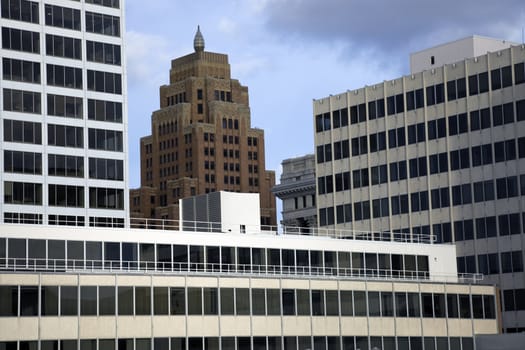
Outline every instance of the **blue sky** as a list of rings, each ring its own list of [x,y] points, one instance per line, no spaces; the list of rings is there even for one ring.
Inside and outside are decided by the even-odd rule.
[[[525,25],[525,4],[520,0],[444,0],[437,2],[421,0],[216,0],[126,0],[129,143],[130,188],[140,186],[139,138],[150,133],[151,113],[159,107],[158,87],[168,82],[171,59],[193,52],[193,38],[198,24],[206,40],[206,50],[228,54],[233,77],[249,88],[252,126],[264,129],[266,142],[266,167],[275,171],[279,183],[280,163],[284,159],[313,152],[312,100],[334,94],[391,79],[408,73],[409,53],[474,34],[494,37],[516,42],[522,42],[522,29]]]

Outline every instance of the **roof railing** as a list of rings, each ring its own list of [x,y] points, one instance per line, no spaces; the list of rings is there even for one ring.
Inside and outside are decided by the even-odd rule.
[[[143,274],[153,273],[164,274],[175,274],[236,275],[276,276],[301,278],[300,277],[351,279],[424,281],[441,282],[479,283],[484,280],[482,274],[431,274],[427,271],[397,270],[373,268],[355,268],[300,266],[242,264],[214,263],[134,261],[59,259],[1,258],[0,263],[0,271],[14,272],[53,273],[120,273]]]

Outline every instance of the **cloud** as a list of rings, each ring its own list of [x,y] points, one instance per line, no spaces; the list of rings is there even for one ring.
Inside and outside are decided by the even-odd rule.
[[[439,1],[405,0],[280,0],[268,0],[263,11],[266,28],[279,36],[294,40],[298,38],[316,41],[344,41],[349,47],[349,54],[352,48],[372,48],[387,52],[407,52],[407,50],[422,49],[421,45],[436,45],[445,40],[451,40],[475,34],[499,37],[516,32],[508,31],[509,27],[521,28],[525,19],[525,3],[521,0],[504,0],[500,1],[484,0],[443,0]],[[520,40],[519,36],[510,38],[505,37],[501,39]]]
[[[235,22],[228,18],[221,18],[219,21],[218,27],[220,31],[227,34],[231,34],[235,32],[237,28],[237,26]]]
[[[170,45],[168,41],[162,37],[153,35],[146,34],[134,31],[129,31],[126,33],[127,39],[127,49],[126,47],[127,60],[128,82],[130,86],[141,85],[152,86],[156,88],[162,84],[167,82],[170,58],[172,56],[169,49]]]

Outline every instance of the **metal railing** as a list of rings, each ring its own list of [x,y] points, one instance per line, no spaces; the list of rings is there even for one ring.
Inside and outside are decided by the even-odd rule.
[[[135,218],[130,218],[130,228],[136,229],[181,230],[179,231],[220,233],[233,232],[237,233],[254,234],[292,235],[316,236],[342,239],[376,241],[390,241],[406,243],[423,243],[428,244],[436,241],[436,236],[431,234],[415,234],[408,232],[380,231],[371,231],[351,230],[327,228],[307,227],[302,227],[278,225],[279,226],[261,225],[254,226],[246,225],[235,225],[217,222],[194,221],[182,220],[156,219]]]
[[[59,259],[1,258],[0,263],[0,271],[17,272],[81,273],[129,273],[144,274],[148,273],[171,274],[243,275],[301,277],[352,279],[395,280],[447,282],[480,283],[483,279],[483,274],[431,274],[427,271],[396,270],[390,269],[366,268],[348,268],[300,266],[266,265],[244,264],[169,262],[133,261]]]

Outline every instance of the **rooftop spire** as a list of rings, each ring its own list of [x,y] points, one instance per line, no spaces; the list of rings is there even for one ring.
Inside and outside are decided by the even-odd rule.
[[[197,31],[194,38],[194,48],[196,52],[204,51],[205,45],[204,39],[201,32],[200,31],[200,26],[198,25]]]

